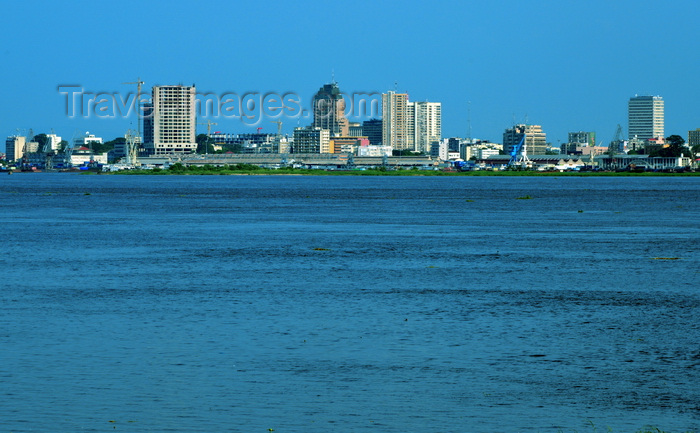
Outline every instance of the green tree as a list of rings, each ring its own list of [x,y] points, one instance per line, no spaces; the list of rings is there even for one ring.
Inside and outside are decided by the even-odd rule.
[[[197,153],[214,153],[214,148],[210,141],[211,141],[209,137],[205,134],[199,134],[196,136],[197,148]]]
[[[690,151],[684,146],[685,140],[681,136],[677,135],[672,135],[666,138],[666,142],[667,146],[661,149],[656,152],[653,152],[650,156],[673,157],[690,156]]]
[[[696,144],[691,148],[691,152],[693,156],[694,157],[700,154],[700,144]]]
[[[47,135],[43,133],[35,135],[32,139],[32,141],[39,143],[39,151],[42,151],[48,139]]]

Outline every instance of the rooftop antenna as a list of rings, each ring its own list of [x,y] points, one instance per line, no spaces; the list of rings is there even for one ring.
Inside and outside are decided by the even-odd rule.
[[[334,69],[332,69],[332,84],[336,84],[334,73]]]

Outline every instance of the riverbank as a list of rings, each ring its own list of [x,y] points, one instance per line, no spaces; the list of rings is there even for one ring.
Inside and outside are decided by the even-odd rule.
[[[631,172],[627,171],[621,172],[600,171],[592,172],[585,171],[547,172],[522,170],[504,171],[467,171],[461,172],[457,171],[403,170],[372,169],[364,170],[332,170],[284,168],[280,169],[271,169],[254,166],[239,167],[235,166],[219,167],[210,166],[202,167],[193,167],[175,166],[168,169],[148,169],[128,170],[105,173],[106,174],[135,175],[292,175],[355,176],[521,176],[554,177],[570,176],[579,177],[625,177],[629,176],[638,177],[665,176],[700,176],[700,172]]]

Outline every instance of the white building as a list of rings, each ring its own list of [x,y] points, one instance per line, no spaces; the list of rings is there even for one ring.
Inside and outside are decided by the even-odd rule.
[[[382,126],[382,144],[390,146],[397,150],[409,150],[430,153],[432,144],[441,140],[441,102],[409,102],[407,93],[397,93],[393,91],[389,91],[382,95],[382,109],[383,113]]]
[[[444,161],[448,161],[448,139],[443,139],[445,140],[436,141],[431,144],[430,149],[430,156],[433,158]]]
[[[480,159],[486,159],[490,157],[491,156],[499,155],[499,151],[498,149],[490,148],[479,148],[477,152],[477,158]]]
[[[421,152],[430,153],[432,144],[441,140],[441,103],[437,102],[408,102],[414,108],[413,123],[415,150]]]
[[[630,139],[638,139],[647,140],[664,137],[664,99],[660,96],[635,96],[630,99],[628,105],[628,133]]]
[[[360,157],[373,157],[388,156],[392,156],[392,150],[391,146],[375,145],[369,145],[367,146],[362,146],[358,147],[357,155]]]
[[[195,97],[196,93],[195,86],[172,85],[168,86],[154,86],[152,90],[152,102],[144,105],[144,147],[147,153],[156,155],[179,154],[187,154],[196,153],[197,146],[196,139]]]
[[[86,132],[83,136],[74,138],[73,148],[78,149],[82,147],[86,147],[91,148],[91,143],[95,143],[94,142],[102,144],[103,142],[101,137],[97,137],[93,134]],[[60,143],[60,136],[59,141]]]
[[[56,135],[57,134],[46,134],[46,138],[47,140],[45,144],[45,146],[49,146],[47,149],[54,152],[58,152],[60,149],[60,144],[62,140],[62,138],[61,137]]]

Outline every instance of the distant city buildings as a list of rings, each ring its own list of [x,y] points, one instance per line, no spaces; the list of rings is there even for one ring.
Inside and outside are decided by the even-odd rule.
[[[24,154],[26,141],[26,137],[16,135],[7,137],[5,144],[6,148],[6,159],[9,161],[17,161],[21,159]]]
[[[312,127],[329,130],[331,136],[348,136],[349,132],[349,123],[345,116],[345,102],[338,86],[334,80],[332,83],[323,85],[313,97],[313,122]]]
[[[395,150],[415,150],[413,139],[413,131],[408,128],[413,122],[412,113],[409,113],[408,105],[408,93],[398,93],[389,90],[386,94],[382,94],[382,111],[383,115],[382,124],[382,144],[390,146]],[[409,114],[412,115],[409,120]]]
[[[651,140],[664,137],[664,99],[660,96],[635,96],[629,99],[628,108],[628,135],[629,139]]]
[[[525,134],[526,151],[528,155],[545,155],[547,152],[546,134],[542,130],[541,125],[533,125],[519,124],[507,129],[506,129],[503,135],[503,150],[506,155],[510,155],[511,151],[517,147]]]
[[[560,153],[571,154],[581,154],[584,148],[596,147],[596,132],[591,132],[579,131],[577,132],[568,132],[568,139],[567,143],[561,145]]]
[[[382,144],[391,146],[396,150],[407,150],[426,153],[430,153],[432,144],[441,140],[441,102],[409,102],[407,93],[397,93],[393,91],[389,91],[382,95],[383,122],[382,127]]]
[[[414,136],[415,150],[423,153],[432,153],[432,145],[441,141],[441,103],[437,102],[409,102],[409,110],[413,108],[413,117],[414,124],[412,128],[414,132]]]
[[[144,105],[144,146],[146,153],[151,155],[184,154],[196,153],[197,148],[196,137],[195,98],[196,91],[195,86],[173,85],[169,86],[152,86],[152,101]]]
[[[291,149],[290,153],[330,153],[330,130],[311,126],[305,127],[298,127],[294,129],[292,149]]]
[[[382,128],[383,123],[382,119],[373,118],[362,123],[362,135],[367,137],[371,145],[383,145],[382,136]]]
[[[353,137],[359,137],[364,136],[362,124],[358,122],[350,122],[349,125],[349,131],[348,136]]]
[[[73,145],[74,149],[79,149],[82,147],[86,147],[90,148],[92,143],[98,143],[102,145],[103,141],[101,137],[97,137],[93,134],[86,132],[83,136],[75,137]],[[58,137],[58,141],[60,142],[60,137]]]
[[[693,130],[692,130],[688,132],[688,140],[687,145],[691,148],[696,145],[700,145],[700,128],[697,129]]]

